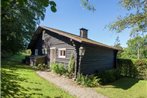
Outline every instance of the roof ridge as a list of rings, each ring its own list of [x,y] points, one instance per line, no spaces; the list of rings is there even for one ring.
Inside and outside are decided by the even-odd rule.
[[[49,27],[45,26],[39,26],[42,28],[49,30],[53,30],[55,32],[62,35],[73,39],[80,42],[88,43],[101,46],[113,49],[117,50],[121,50],[115,47],[104,44],[100,42],[98,42],[94,40],[87,38],[83,38],[75,34],[72,34],[72,33],[61,30]],[[61,33],[62,33],[63,34],[61,34]]]

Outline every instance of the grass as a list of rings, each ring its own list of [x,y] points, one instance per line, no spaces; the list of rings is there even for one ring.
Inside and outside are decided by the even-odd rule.
[[[2,60],[1,77],[2,75],[1,82],[1,97],[4,98],[74,98],[73,96],[69,95],[69,94],[58,87],[51,83],[50,83],[37,75],[35,71],[31,68],[29,66],[23,65],[19,62],[18,61],[24,57],[19,55],[17,55],[12,57],[11,58]]]
[[[147,98],[147,80],[140,80],[129,78],[123,78],[119,80],[114,82],[114,83],[109,84],[111,85],[106,85],[101,87],[97,87],[96,90],[98,92],[111,98]]]

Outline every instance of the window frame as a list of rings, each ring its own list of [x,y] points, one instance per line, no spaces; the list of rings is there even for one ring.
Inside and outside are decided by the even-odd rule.
[[[58,58],[66,58],[66,52],[66,48],[59,48],[58,51]],[[64,53],[65,55],[63,55]]]
[[[38,49],[35,49],[35,56],[38,56]]]

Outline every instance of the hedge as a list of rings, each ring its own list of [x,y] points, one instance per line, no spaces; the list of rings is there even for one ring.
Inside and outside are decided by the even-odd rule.
[[[134,78],[143,79],[147,79],[147,60],[142,60],[144,59],[138,60],[133,60],[133,61],[130,59],[118,59],[117,62],[117,69],[121,70],[120,71],[120,75]]]

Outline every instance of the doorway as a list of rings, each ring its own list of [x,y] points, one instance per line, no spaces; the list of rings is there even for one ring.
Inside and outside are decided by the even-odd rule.
[[[50,50],[50,64],[53,63],[55,63],[56,59],[56,48],[55,47],[51,47]]]

